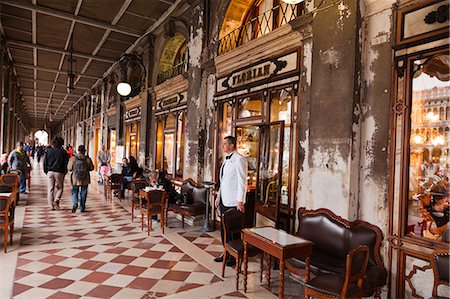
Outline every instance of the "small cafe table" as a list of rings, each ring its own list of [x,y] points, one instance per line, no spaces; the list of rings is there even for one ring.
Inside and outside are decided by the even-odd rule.
[[[279,293],[278,298],[284,298],[284,278],[285,260],[290,258],[306,256],[305,275],[305,280],[309,281],[309,273],[310,257],[314,243],[308,240],[289,234],[282,230],[276,229],[272,227],[260,227],[258,228],[244,229],[242,235],[244,246],[244,255],[243,259],[244,265],[244,292],[247,292],[248,256],[248,244],[258,248],[268,255],[266,274],[270,288],[270,257],[272,256],[279,259],[279,266],[280,270],[279,281]],[[261,270],[260,279],[262,282],[263,261],[263,257],[261,257]]]

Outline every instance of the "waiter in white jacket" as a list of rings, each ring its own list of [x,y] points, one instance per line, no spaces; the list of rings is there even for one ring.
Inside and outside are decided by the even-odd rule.
[[[226,136],[222,143],[222,149],[226,156],[219,171],[220,186],[217,198],[214,205],[219,209],[220,214],[222,215],[227,211],[231,209],[236,209],[244,214],[245,210],[244,205],[246,200],[247,178],[248,165],[245,157],[236,152],[236,138],[232,136]],[[234,266],[235,262],[234,258],[228,255],[227,266]],[[222,256],[215,258],[215,262],[223,262],[223,256]],[[227,236],[227,240],[233,240],[241,236],[229,236]],[[221,230],[222,244],[224,240],[224,236],[223,225]]]

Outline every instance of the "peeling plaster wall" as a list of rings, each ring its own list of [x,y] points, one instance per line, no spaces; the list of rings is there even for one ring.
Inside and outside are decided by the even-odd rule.
[[[184,174],[186,178],[191,178],[195,180],[201,179],[202,163],[203,157],[199,154],[205,149],[203,143],[205,134],[204,127],[204,116],[206,115],[205,106],[205,100],[206,96],[204,91],[205,87],[202,83],[202,76],[201,61],[203,49],[204,36],[205,36],[203,25],[204,25],[204,7],[200,4],[192,8],[190,12],[192,16],[190,28],[190,37],[188,42],[189,54],[189,65],[188,78],[189,84],[188,91],[186,137],[186,155],[187,159]]]
[[[358,218],[365,220],[380,227],[385,237],[382,249],[382,254],[386,264],[388,246],[387,242],[389,217],[388,198],[388,185],[389,163],[388,156],[391,108],[391,63],[392,59],[391,38],[394,29],[392,13],[392,6],[396,1],[385,1],[367,0],[361,7],[363,17],[362,36],[360,41],[362,49],[362,79],[360,117],[360,138],[361,142],[360,153],[360,186]]]
[[[359,20],[358,1],[344,1],[337,3],[333,1],[324,1],[319,9],[314,13],[313,24],[312,53],[312,69],[310,81],[307,72],[304,85],[311,86],[309,117],[304,107],[304,92],[301,96],[302,117],[307,116],[309,122],[301,121],[305,133],[301,134],[301,143],[303,154],[302,166],[299,176],[299,199],[297,207],[305,205],[309,208],[327,207],[342,217],[352,220],[357,203],[358,183],[358,171],[352,166],[352,153],[353,147],[358,145],[354,139],[352,130],[354,119],[353,110],[359,99],[359,91],[355,92],[356,56]]]

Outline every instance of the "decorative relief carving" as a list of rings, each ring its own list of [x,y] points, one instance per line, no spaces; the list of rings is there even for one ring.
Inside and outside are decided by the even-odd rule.
[[[406,109],[407,107],[407,106],[403,101],[399,100],[399,102],[398,100],[394,107],[394,112],[398,115],[402,115]]]
[[[443,5],[438,7],[437,10],[433,11],[426,15],[425,19],[424,17],[424,22],[427,24],[442,23],[440,24],[447,22],[449,19],[449,5],[447,4],[448,5]]]
[[[405,61],[403,60],[399,60],[397,63],[397,74],[399,78],[403,78],[404,76],[406,65]]]

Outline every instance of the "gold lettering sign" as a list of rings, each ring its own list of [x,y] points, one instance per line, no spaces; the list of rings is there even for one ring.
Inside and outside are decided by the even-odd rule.
[[[230,92],[235,89],[244,87],[248,85],[260,82],[270,81],[280,75],[296,71],[298,71],[298,52],[292,52],[281,57],[273,58],[261,61],[261,62],[239,70],[232,72],[228,75],[220,78],[216,81],[216,93]]]
[[[257,67],[238,73],[237,74],[232,76],[232,86],[234,87],[248,83],[253,81],[257,79],[261,79],[266,78],[270,76],[270,63]]]

